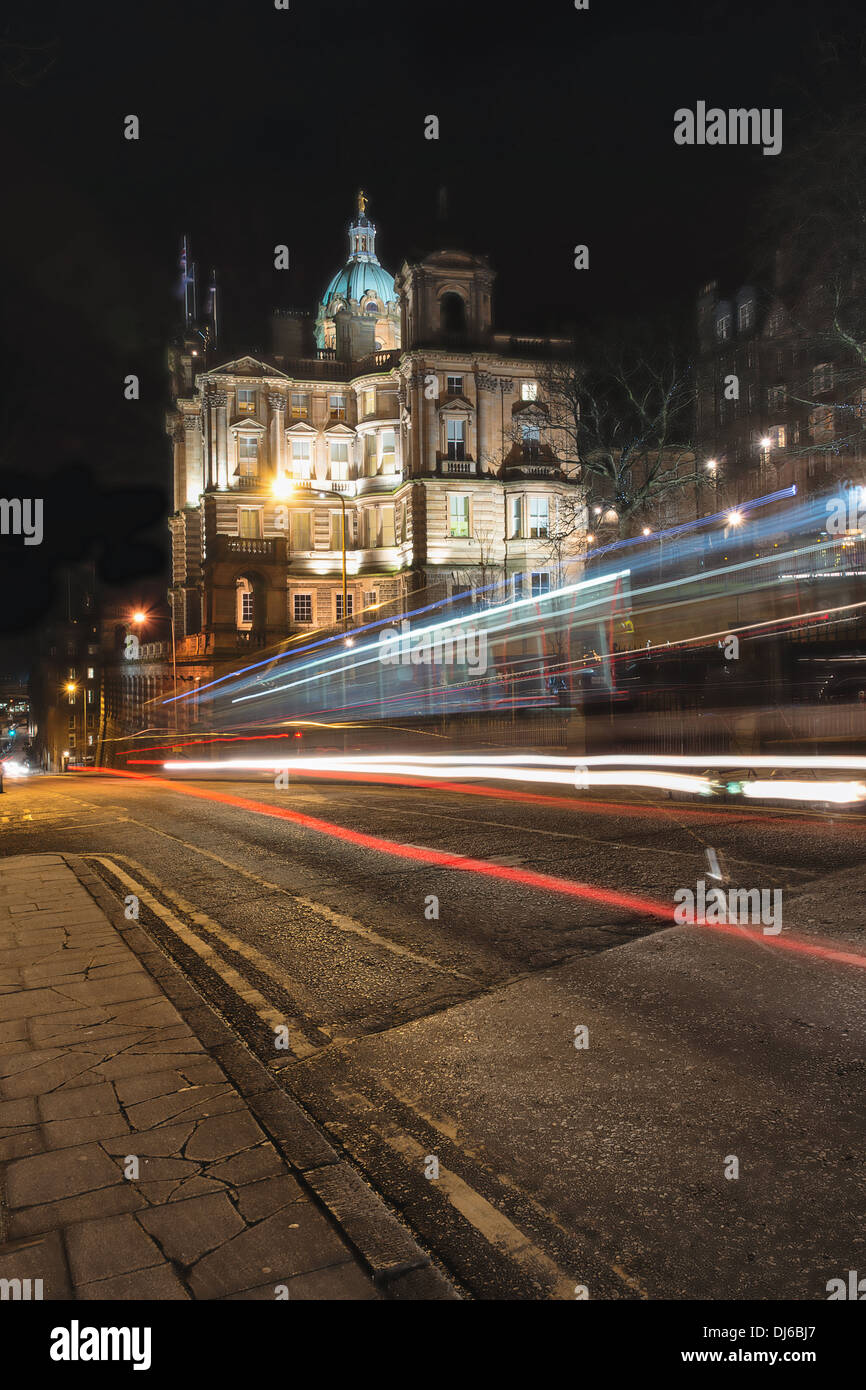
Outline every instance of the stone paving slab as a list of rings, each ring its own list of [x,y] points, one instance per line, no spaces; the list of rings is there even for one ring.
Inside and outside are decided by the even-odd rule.
[[[276,1108],[260,1105],[258,1115],[124,939],[121,924],[112,922],[61,856],[41,855],[0,859],[0,1046],[0,1280],[42,1280],[43,1299],[262,1299],[288,1296],[306,1299],[379,1299],[387,1295],[302,1176],[311,1161],[333,1164],[338,1158],[299,1113],[293,1125],[275,1089]],[[267,1075],[247,1053],[246,1066],[255,1073],[254,1097],[262,1096]],[[207,1009],[212,1031],[230,1058],[233,1044]],[[295,1160],[283,1138],[295,1132],[304,1151]],[[270,1112],[279,1113],[281,1134],[267,1129]],[[151,956],[154,943],[140,933]],[[196,994],[195,1016],[205,1008]]]

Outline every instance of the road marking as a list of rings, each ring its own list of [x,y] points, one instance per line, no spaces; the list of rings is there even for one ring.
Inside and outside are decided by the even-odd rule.
[[[456,969],[436,961],[388,939],[349,916],[308,898],[295,895],[283,885],[265,879],[240,865],[184,840],[180,837],[130,817],[129,823],[139,825],[151,832],[170,839],[191,851],[216,862],[233,873],[240,874],[262,887],[284,896],[314,912],[342,930],[354,933],[372,944],[427,968],[467,981],[477,988],[481,986],[479,980]],[[160,890],[171,896],[171,891],[160,884]],[[119,855],[122,860],[133,863],[127,856]],[[296,984],[295,988],[298,992],[302,987]]]
[[[222,959],[210,944],[198,936],[168,908],[109,857],[93,854],[83,856],[101,863],[108,871],[133,892],[187,945],[253,1010],[269,1029],[285,1026],[288,1030],[291,1051],[299,1059],[318,1051],[320,1047],[309,1042],[297,1025],[298,1020],[286,1017],[270,1005],[263,995]],[[196,913],[198,923],[216,936],[233,950],[241,948],[240,953],[247,954],[252,950],[226,932],[203,913]],[[163,891],[163,885],[157,885]]]
[[[399,1102],[458,1148],[473,1162],[480,1165],[496,1180],[517,1194],[521,1199],[532,1207],[542,1220],[554,1226],[569,1240],[575,1240],[574,1231],[563,1225],[554,1213],[540,1204],[531,1194],[526,1192],[513,1178],[494,1169],[488,1160],[476,1151],[458,1142],[459,1126],[456,1120],[434,1115],[419,1106],[382,1076],[377,1074],[375,1078],[376,1084],[389,1092]],[[620,1280],[646,1300],[649,1296],[637,1279],[629,1274],[618,1264],[605,1261]]]
[[[455,1173],[440,1163],[438,1177],[432,1186],[447,1197],[448,1201],[485,1240],[502,1254],[524,1269],[529,1276],[548,1285],[550,1298],[558,1300],[574,1299],[577,1279],[564,1273],[530,1238],[480,1194]],[[377,1123],[368,1113],[374,1108],[367,1098],[346,1088],[338,1087],[334,1091],[358,1114],[358,1101],[367,1127],[373,1129],[388,1146],[406,1160],[417,1172],[422,1172],[427,1155],[424,1147],[394,1126]]]

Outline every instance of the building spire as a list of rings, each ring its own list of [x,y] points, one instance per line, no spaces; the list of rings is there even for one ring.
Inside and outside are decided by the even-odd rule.
[[[357,194],[357,209],[349,227],[349,261],[378,263],[375,249],[376,227],[369,219],[366,211],[369,201],[367,193],[362,189]]]

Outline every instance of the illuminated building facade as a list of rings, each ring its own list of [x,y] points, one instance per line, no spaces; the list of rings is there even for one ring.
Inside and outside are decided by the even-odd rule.
[[[426,601],[505,579],[516,594],[544,593],[553,583],[550,542],[560,498],[576,496],[578,467],[559,458],[538,385],[543,363],[567,345],[548,339],[518,339],[493,331],[493,271],[485,258],[458,251],[440,251],[391,275],[378,260],[376,234],[362,194],[349,227],[348,261],[331,280],[313,316],[282,311],[273,316],[273,350],[266,360],[252,355],[221,362],[201,325],[192,321],[170,353],[173,404],[167,423],[174,449],[173,580],[171,592],[180,664],[199,681],[250,647],[271,647],[298,633],[358,624],[364,616],[401,613],[410,601]],[[343,602],[343,524],[345,518],[346,611]]]

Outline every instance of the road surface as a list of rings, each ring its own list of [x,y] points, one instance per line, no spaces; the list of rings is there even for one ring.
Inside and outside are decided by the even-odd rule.
[[[827,1281],[866,1268],[863,1231],[864,938],[862,881],[866,852],[863,815],[704,809],[658,796],[520,798],[518,788],[488,792],[294,779],[286,790],[263,777],[203,779],[174,787],[98,773],[9,781],[0,803],[0,852],[61,851],[83,856],[121,898],[136,898],[141,921],[472,1297],[490,1299],[825,1299]],[[672,924],[674,892],[707,876],[715,861],[732,886],[783,890],[783,932]]]

